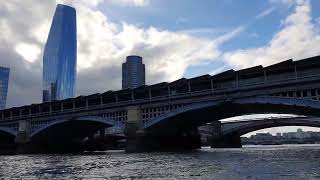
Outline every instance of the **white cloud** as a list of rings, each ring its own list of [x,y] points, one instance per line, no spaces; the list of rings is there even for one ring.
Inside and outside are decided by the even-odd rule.
[[[302,1],[300,0],[268,0],[272,3],[282,5],[288,6],[292,6],[296,4],[296,3]]]
[[[57,3],[73,6],[75,4],[82,4],[86,6],[92,7],[96,7],[96,6],[104,1],[105,0],[56,0],[57,2]]]
[[[152,27],[145,29],[127,23],[117,24],[110,22],[100,11],[93,11],[85,7],[78,6],[78,40],[79,44],[78,59],[78,70],[85,71],[89,68],[93,68],[98,64],[101,66],[114,66],[119,68],[127,55],[133,54],[137,54],[142,56],[147,67],[147,79],[148,83],[152,83],[162,81],[170,81],[181,77],[187,67],[193,64],[200,63],[204,60],[213,59],[220,54],[214,42],[209,40],[178,33],[162,30]]]
[[[145,6],[149,4],[149,0],[105,0],[107,1],[111,1],[112,3],[124,6]]]
[[[109,2],[116,5],[125,6],[145,6],[149,4],[149,0],[56,0],[57,3],[73,6],[79,4],[92,8],[95,7],[104,2]]]
[[[186,34],[191,36],[204,37],[211,37],[213,38],[223,34],[225,34],[231,31],[229,28],[218,28],[204,27],[202,28],[197,28],[185,29],[178,31],[177,32],[177,33],[181,33]]]
[[[29,62],[33,63],[34,62],[37,60],[41,52],[41,50],[37,45],[33,44],[23,43],[19,43],[15,48],[16,52],[22,56],[23,58]]]
[[[147,69],[147,83],[151,84],[163,81],[172,81],[181,77],[189,66],[199,64],[216,58],[222,54],[218,49],[218,44],[224,42],[237,35],[240,31],[238,28],[215,40],[201,38],[191,35],[163,30],[158,29],[154,27],[142,28],[125,22],[121,23],[112,22],[103,14],[93,7],[102,2],[101,0],[88,4],[83,1],[69,2],[65,1],[62,3],[72,3],[77,10],[78,42],[78,63],[77,94],[82,95],[110,90],[118,90],[121,86],[121,65],[127,55],[135,54],[143,56]],[[0,46],[1,64],[11,67],[12,73],[12,80],[10,82],[8,102],[9,106],[15,106],[40,102],[41,100],[42,56],[43,50],[48,34],[56,3],[56,0],[45,1],[27,0],[22,3],[18,0],[0,2],[0,11],[2,15],[0,18],[0,31],[5,33],[10,37],[0,36]],[[145,4],[148,1],[131,1],[139,5]]]
[[[229,52],[224,54],[224,58],[230,65],[235,67],[240,68],[258,65],[268,65],[284,60],[292,58],[299,59],[319,55],[320,53],[320,35],[311,20],[311,9],[309,1],[300,1],[296,3],[295,12],[286,18],[283,22],[283,26],[281,30],[275,34],[268,44],[264,46],[256,48],[246,49]]]
[[[320,17],[316,18],[316,22],[319,26],[320,24]]]
[[[217,38],[216,38],[215,42],[218,44],[221,44],[232,39],[240,34],[244,31],[245,31],[246,27],[247,26],[240,26],[238,27],[227,33],[226,33],[223,35]]]
[[[275,10],[275,7],[270,7],[272,8],[269,8],[263,11],[256,16],[256,19],[260,19],[269,15]]]

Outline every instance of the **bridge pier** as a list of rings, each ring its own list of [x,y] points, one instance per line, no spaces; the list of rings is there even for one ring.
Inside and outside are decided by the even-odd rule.
[[[126,126],[125,130],[125,134],[127,138],[127,143],[125,148],[126,152],[137,152],[160,151],[177,151],[177,150],[181,151],[192,150],[201,148],[201,142],[199,133],[197,128],[193,128],[185,130],[185,129],[182,130],[178,128],[174,128],[173,127],[174,131],[170,131],[166,130],[154,132],[155,131],[150,131],[143,129],[142,124],[142,115],[141,110],[137,107],[130,107],[128,110],[128,117]]]
[[[125,129],[125,134],[127,138],[127,141],[125,149],[126,152],[141,152],[146,151],[143,141],[145,134],[144,130],[142,128],[142,122],[141,124],[142,118],[142,114],[141,109],[137,106],[130,106],[132,107],[128,107],[127,114],[127,121]]]
[[[241,146],[242,148],[241,137],[237,135],[234,135],[230,136],[224,136],[220,138],[216,139],[213,139],[211,142],[211,148],[241,148]]]
[[[211,144],[211,148],[240,148],[242,147],[241,138],[238,134],[234,134],[225,136],[222,134],[222,125],[220,121],[216,121],[212,123],[212,131]]]
[[[30,125],[29,121],[25,120],[21,120],[23,121],[19,121],[19,125],[17,134],[15,139],[16,149],[16,153],[21,154],[29,153],[31,152],[30,135]]]

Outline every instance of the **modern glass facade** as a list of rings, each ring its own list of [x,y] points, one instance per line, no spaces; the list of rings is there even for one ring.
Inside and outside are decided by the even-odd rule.
[[[122,64],[122,89],[124,89],[131,88],[129,89],[135,88],[140,86],[145,85],[145,66],[142,61],[142,57],[138,56],[129,56],[126,58],[126,62]]]
[[[54,15],[47,42],[45,46],[43,60],[43,102],[46,102],[56,100],[60,100],[75,97],[76,74],[77,54],[77,45],[76,14],[76,10],[69,6],[58,4]]]
[[[8,89],[8,85],[10,69],[9,68],[1,67],[0,68],[0,109],[5,109],[6,105],[7,95]]]

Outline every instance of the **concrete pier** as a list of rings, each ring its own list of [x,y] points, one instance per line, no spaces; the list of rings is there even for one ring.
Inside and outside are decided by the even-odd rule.
[[[212,128],[211,147],[214,148],[240,148],[242,147],[240,135],[236,134],[233,134],[225,136],[222,133],[222,125],[220,121],[216,121],[212,123]]]

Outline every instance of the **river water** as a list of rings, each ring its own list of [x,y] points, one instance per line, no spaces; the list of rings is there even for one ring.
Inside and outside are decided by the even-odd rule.
[[[281,146],[246,146],[240,149],[217,149],[203,148],[195,152],[183,153],[149,153],[127,154],[122,151],[111,151],[91,153],[80,155],[28,155],[0,156],[0,179],[113,179],[111,180],[148,179],[152,180],[161,179],[169,180],[172,179],[249,179],[261,179],[265,180],[274,179],[288,180],[295,179],[320,179],[320,145],[283,145]]]

